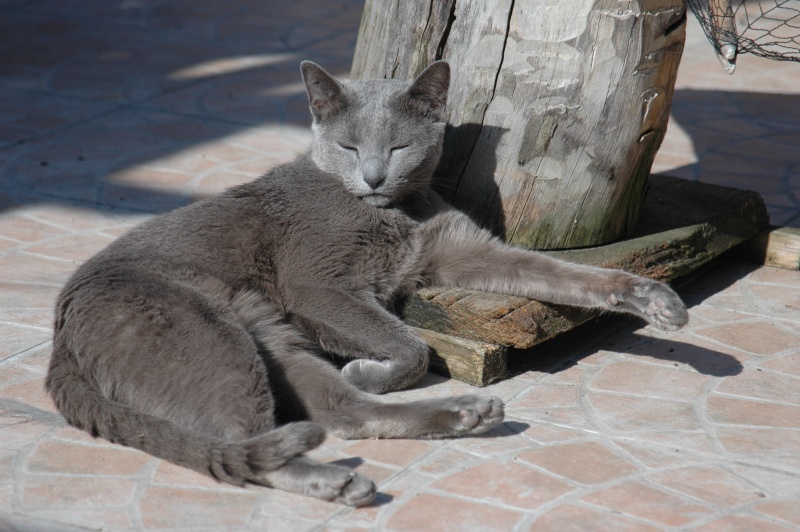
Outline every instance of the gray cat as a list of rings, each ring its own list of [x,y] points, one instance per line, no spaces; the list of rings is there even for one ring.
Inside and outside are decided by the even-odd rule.
[[[373,395],[408,387],[426,372],[429,350],[407,325],[385,309],[396,297],[423,286],[446,285],[526,296],[546,301],[633,313],[667,331],[684,326],[688,315],[679,297],[664,284],[619,271],[571,264],[505,245],[441,200],[428,186],[440,156],[445,126],[442,120],[449,80],[449,66],[443,62],[433,63],[411,84],[394,81],[337,81],[311,61],[301,66],[313,116],[313,146],[309,154],[277,168],[257,180],[151,220],[122,237],[76,270],[57,300],[53,353],[45,386],[70,425],[234,484],[255,483],[357,506],[370,503],[376,494],[372,481],[346,467],[316,462],[302,454],[322,443],[326,430],[342,438],[433,438],[483,433],[504,420],[501,400],[475,395],[400,403]],[[318,355],[321,350],[349,360],[340,371]]]

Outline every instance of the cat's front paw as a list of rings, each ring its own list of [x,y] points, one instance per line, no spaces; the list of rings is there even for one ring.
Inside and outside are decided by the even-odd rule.
[[[619,293],[610,295],[607,301],[612,310],[625,311],[640,316],[661,330],[672,331],[679,329],[688,323],[688,312],[683,302],[677,294],[665,284],[657,281],[641,278],[634,278]]]
[[[503,422],[504,416],[504,404],[502,400],[496,397],[489,397],[481,396],[467,395],[454,398],[456,410],[455,434],[475,434],[482,433]]]

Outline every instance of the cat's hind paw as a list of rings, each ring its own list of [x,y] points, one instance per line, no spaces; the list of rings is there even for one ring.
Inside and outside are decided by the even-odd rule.
[[[688,323],[689,315],[683,302],[677,294],[665,284],[657,281],[641,278],[636,278],[631,282],[618,294],[613,294],[609,296],[607,301],[612,310],[625,311],[640,316],[661,330],[670,331],[678,330]]]
[[[266,473],[255,482],[287,491],[301,494],[323,500],[357,507],[366,505],[372,502],[376,495],[376,488],[372,480],[355,472],[351,469],[340,465],[319,463],[307,457],[301,456],[290,461],[279,469]]]

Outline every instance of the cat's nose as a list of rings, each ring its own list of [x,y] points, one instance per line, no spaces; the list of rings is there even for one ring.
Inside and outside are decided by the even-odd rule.
[[[361,170],[363,179],[373,190],[377,189],[386,178],[388,171],[387,167],[384,162],[377,158],[366,158],[361,165]]]

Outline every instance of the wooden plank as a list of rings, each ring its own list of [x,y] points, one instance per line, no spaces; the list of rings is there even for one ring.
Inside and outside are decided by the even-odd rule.
[[[770,226],[737,248],[735,253],[739,256],[752,261],[769,266],[793,270],[800,270],[800,229],[785,227]]]
[[[768,216],[762,199],[756,193],[662,176],[653,176],[643,210],[643,218],[633,238],[602,246],[577,250],[550,252],[554,256],[575,262],[623,269],[641,275],[665,281],[685,275],[735,246],[751,238],[768,225]],[[518,348],[528,348],[587,321],[597,314],[584,309],[541,303],[524,298],[463,290],[455,288],[435,288],[422,290],[406,299],[400,307],[400,314],[409,325],[480,342]]]
[[[483,387],[507,377],[507,347],[474,341],[427,330],[415,328],[415,332],[431,349],[430,368],[433,372],[454,378],[472,385]]]

